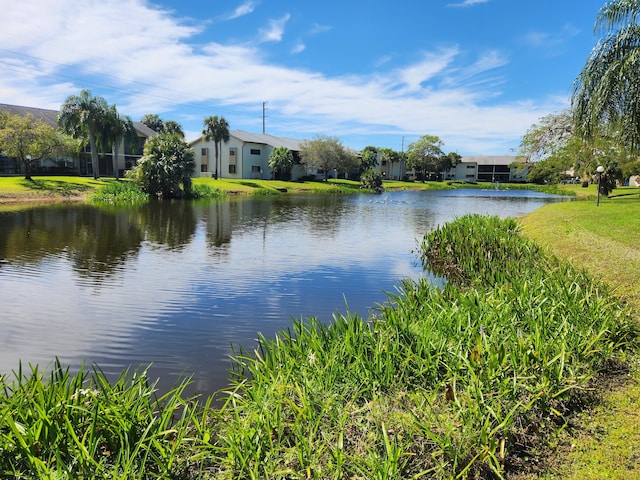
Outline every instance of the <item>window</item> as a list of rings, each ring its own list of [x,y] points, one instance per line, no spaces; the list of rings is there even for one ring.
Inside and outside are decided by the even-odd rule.
[[[381,166],[385,166],[387,165],[387,161],[386,160],[382,160],[381,165]]]
[[[251,149],[250,151],[251,155],[261,155],[261,150],[259,149]]]
[[[202,148],[201,151],[201,156],[203,157],[207,157],[208,155],[208,148]]]
[[[469,169],[475,169],[475,165],[467,165],[466,168]]]
[[[206,164],[201,164],[201,172],[207,172],[208,170],[208,165]]]
[[[231,147],[229,150],[229,156],[235,156],[236,154],[236,149],[235,147]]]
[[[253,172],[261,172],[261,167],[258,165],[252,165],[251,170]]]
[[[236,172],[236,165],[230,164],[229,167],[229,173],[231,174],[235,174]]]

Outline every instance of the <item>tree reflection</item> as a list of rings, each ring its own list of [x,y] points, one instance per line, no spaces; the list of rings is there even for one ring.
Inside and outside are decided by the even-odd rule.
[[[145,232],[148,241],[174,249],[182,249],[191,242],[195,234],[197,222],[193,204],[188,201],[157,201],[141,206],[139,210],[138,220],[141,230]]]

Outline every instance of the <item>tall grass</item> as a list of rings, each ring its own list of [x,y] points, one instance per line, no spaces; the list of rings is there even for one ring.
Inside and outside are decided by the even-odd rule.
[[[223,190],[207,184],[195,183],[192,186],[190,191],[186,194],[186,198],[191,199],[205,199],[222,198],[226,197],[227,193]]]
[[[204,469],[202,462],[198,460],[202,449],[206,450],[206,429],[197,428],[200,424],[195,403],[183,398],[186,380],[162,396],[156,396],[154,385],[149,383],[145,371],[124,373],[114,382],[109,382],[100,370],[89,371],[83,368],[75,376],[57,362],[47,377],[34,366],[27,373],[19,369],[12,380],[0,377],[0,478],[66,479],[85,478],[115,478],[138,479],[165,478],[199,478]]]
[[[111,205],[125,205],[142,204],[149,201],[148,195],[141,191],[137,184],[133,182],[125,180],[108,182],[97,190],[90,198],[91,202],[100,204]]]

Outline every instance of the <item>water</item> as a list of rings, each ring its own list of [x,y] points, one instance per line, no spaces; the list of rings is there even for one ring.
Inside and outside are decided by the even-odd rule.
[[[193,375],[192,393],[210,393],[226,385],[232,347],[252,348],[259,332],[268,337],[291,325],[291,319],[314,316],[329,322],[335,313],[350,311],[366,317],[374,306],[384,302],[402,278],[416,278],[423,274],[414,251],[426,231],[467,212],[518,217],[558,198],[527,191],[458,190],[439,192],[395,192],[378,195],[323,195],[233,199],[203,204],[180,202],[106,211],[84,205],[39,207],[15,213],[0,213],[0,372],[8,373],[22,362],[48,365],[56,357],[73,368],[96,363],[111,377],[127,368],[151,365],[151,376],[160,378],[160,388],[169,388],[183,375]]]

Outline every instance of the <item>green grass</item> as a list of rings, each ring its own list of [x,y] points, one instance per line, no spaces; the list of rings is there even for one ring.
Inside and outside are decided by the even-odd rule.
[[[132,205],[145,203],[149,201],[149,196],[143,193],[135,183],[125,180],[110,182],[101,187],[94,193],[90,197],[90,202],[105,205]]]
[[[0,177],[0,202],[3,210],[7,210],[7,203],[60,201],[67,200],[86,200],[105,186],[115,181],[113,178],[105,177],[95,180],[90,177],[68,176],[35,176],[31,182],[21,177]],[[296,182],[272,180],[229,179],[223,178],[217,179],[196,177],[192,180],[195,191],[201,186],[208,189],[202,196],[209,198],[219,198],[221,194],[276,195],[284,193],[350,193],[361,192],[360,182],[341,179],[331,179],[327,182],[321,181]],[[383,185],[386,190],[430,190],[460,188],[488,188],[489,184],[484,183],[472,184],[465,182],[423,182],[384,181]],[[500,184],[500,188],[510,189],[519,188],[531,188],[558,194],[557,188],[530,186],[519,184]],[[577,190],[574,186],[563,186],[561,192],[570,195],[575,195]],[[108,198],[107,203],[114,199]]]
[[[200,478],[205,468],[202,452],[210,448],[208,441],[209,431],[204,427],[202,410],[197,410],[197,404],[182,397],[187,381],[181,383],[164,395],[157,397],[154,385],[148,381],[145,371],[125,372],[116,380],[110,383],[98,369],[91,371],[82,369],[75,375],[56,362],[47,376],[34,367],[27,371],[17,370],[12,379],[0,377],[0,478],[31,479],[122,478],[133,479],[170,478],[181,479]]]
[[[637,280],[640,270],[640,223],[637,218],[640,207],[640,198],[629,195],[608,199],[601,199],[600,205],[596,207],[595,201],[564,202],[546,205],[523,218],[524,233],[531,238],[551,248],[556,255],[588,270],[594,277],[602,279],[617,289],[619,294],[635,304],[636,308],[640,308],[640,284]]]
[[[31,181],[26,180],[22,177],[0,177],[0,199],[6,201],[10,200],[15,201],[48,200],[83,199],[87,196],[108,183],[114,181],[114,179],[95,179],[87,177],[63,176],[44,176],[40,177],[34,176]]]
[[[594,276],[615,287],[615,294],[628,304],[637,321],[640,308],[640,285],[637,280],[640,269],[640,223],[636,221],[640,202],[637,187],[617,188],[610,198],[601,198],[600,206],[595,206],[596,194],[583,201],[548,205],[522,218],[525,235],[550,248],[556,255],[589,272]],[[612,385],[610,393],[606,395],[601,406],[575,419],[572,428],[566,430],[559,436],[557,449],[549,455],[555,459],[552,470],[544,475],[526,478],[563,479],[615,479],[640,478],[640,463],[637,453],[640,449],[640,431],[637,415],[640,405],[640,370],[637,357],[632,357],[629,376]]]
[[[230,179],[194,178],[194,185],[202,184],[211,186],[233,194],[277,195],[283,193],[347,193],[359,191],[359,182],[344,180],[331,180],[327,182],[318,181],[295,182],[274,180]]]

